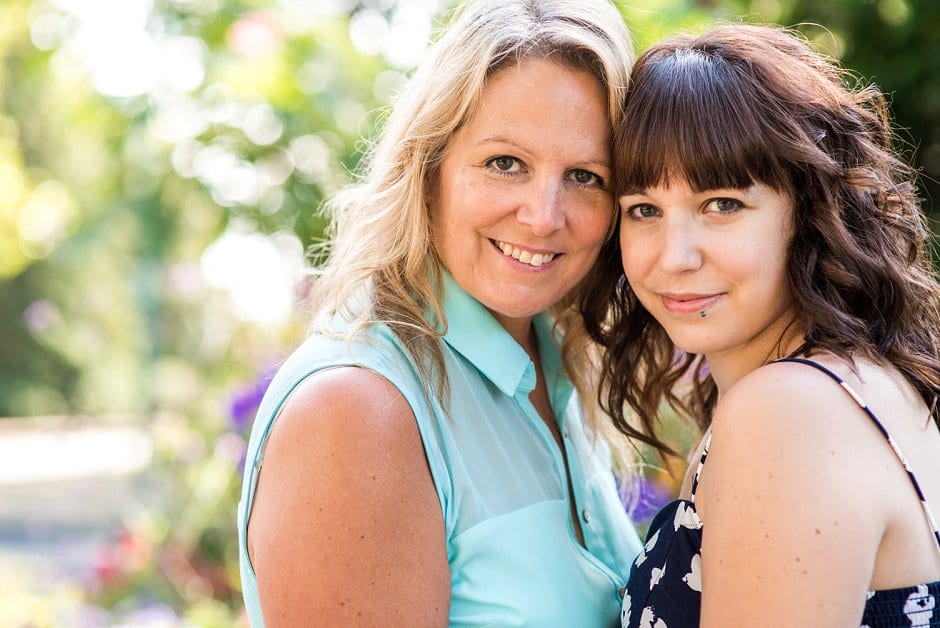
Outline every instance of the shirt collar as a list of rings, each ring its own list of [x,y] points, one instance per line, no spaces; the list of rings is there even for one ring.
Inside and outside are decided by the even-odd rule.
[[[538,340],[542,369],[550,399],[558,424],[563,426],[567,415],[565,411],[573,391],[574,387],[564,368],[559,348],[561,340],[559,334],[555,333],[552,317],[546,312],[542,312],[533,319]]]
[[[535,368],[528,355],[482,304],[465,292],[448,272],[443,272],[443,302],[447,325],[444,341],[470,362],[489,380],[505,394],[513,396],[519,393],[528,394],[535,386]],[[571,386],[562,368],[559,351],[551,336],[552,322],[547,312],[542,312],[534,317],[543,371],[553,404],[566,401],[571,391]]]

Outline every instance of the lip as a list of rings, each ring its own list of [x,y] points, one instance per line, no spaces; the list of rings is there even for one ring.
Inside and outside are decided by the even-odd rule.
[[[667,312],[676,315],[698,315],[703,311],[707,310],[715,305],[722,297],[723,293],[700,294],[692,293],[660,293],[659,296],[663,305]]]
[[[536,248],[520,245],[509,241],[490,238],[490,242],[498,255],[509,263],[515,268],[531,271],[541,271],[551,268],[557,264],[558,260],[563,254],[557,251],[543,248]],[[528,259],[537,256],[546,257],[550,255],[553,258],[536,266],[507,254],[501,249],[500,244],[507,245],[513,248],[528,254]]]

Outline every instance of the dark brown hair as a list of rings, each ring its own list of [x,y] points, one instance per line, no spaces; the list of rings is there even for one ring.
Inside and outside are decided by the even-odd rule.
[[[794,198],[794,235],[787,251],[788,279],[805,341],[793,354],[827,351],[846,360],[858,356],[893,365],[912,383],[927,404],[932,419],[940,425],[937,397],[940,383],[940,283],[927,255],[929,232],[914,185],[914,173],[897,155],[884,96],[874,87],[850,87],[847,73],[832,61],[811,49],[799,36],[777,27],[736,24],[717,27],[700,36],[679,36],[655,45],[641,56],[634,67],[623,120],[615,138],[614,192],[618,195],[667,183],[672,178],[684,179],[696,191],[720,188],[746,188],[758,181]],[[705,429],[717,402],[717,389],[700,355],[679,353],[660,325],[637,301],[623,275],[619,238],[612,238],[605,246],[580,298],[587,333],[604,348],[599,400],[619,430],[666,453],[675,453],[656,434],[656,417],[664,402]]]

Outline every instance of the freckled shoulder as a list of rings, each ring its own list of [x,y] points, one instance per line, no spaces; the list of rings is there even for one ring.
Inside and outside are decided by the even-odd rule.
[[[782,474],[791,477],[793,469],[813,468],[825,451],[826,438],[821,437],[828,431],[824,417],[836,394],[843,394],[830,382],[821,381],[809,368],[786,364],[770,364],[755,370],[741,379],[721,397],[712,422],[712,440],[708,461],[702,474],[701,487],[706,496],[706,508],[709,485],[717,481],[722,485],[741,482],[741,478],[749,478],[751,482],[762,483],[778,480]]]
[[[264,616],[268,625],[310,625],[313,617],[334,625],[446,625],[449,605],[450,580],[442,515],[412,411],[395,386],[374,372],[351,367],[326,370],[305,380],[288,400],[273,429],[265,455],[248,533]]]
[[[858,421],[861,415],[857,405],[835,381],[825,374],[807,365],[794,363],[772,363],[752,371],[735,384],[722,398],[716,410],[713,429],[718,433],[734,432],[744,428],[744,435],[756,446],[760,446],[760,437],[764,436],[777,447],[783,438],[792,439],[804,446],[828,433],[838,432],[840,439],[845,437],[843,428],[848,426],[867,427],[867,421]]]
[[[759,368],[742,378],[720,399],[713,421],[713,435],[709,466],[718,466],[722,458],[733,468],[743,473],[756,472],[813,483],[821,491],[844,491],[858,480],[850,474],[868,472],[866,458],[879,457],[885,453],[883,440],[859,407],[839,384],[824,373],[807,365],[794,363],[772,363]]]
[[[703,547],[703,625],[747,625],[757,616],[774,618],[767,626],[840,625],[849,617],[860,616],[878,548],[886,523],[878,488],[863,480],[873,452],[883,445],[851,398],[829,376],[803,364],[778,363],[761,367],[740,380],[721,399],[714,418],[711,446],[701,477],[696,504],[704,524]]]

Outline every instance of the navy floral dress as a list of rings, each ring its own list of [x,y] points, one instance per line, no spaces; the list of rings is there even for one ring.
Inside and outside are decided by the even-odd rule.
[[[701,557],[702,523],[695,510],[695,495],[701,470],[706,460],[711,437],[709,432],[693,481],[690,500],[674,500],[662,509],[651,523],[644,548],[633,564],[624,594],[621,618],[623,628],[693,628],[699,626],[701,603]],[[940,626],[940,581],[903,588],[868,592],[860,628],[907,628]],[[877,418],[854,391],[837,375],[818,363],[798,358],[786,358],[778,361],[798,362],[812,366],[824,372],[838,382],[859,405],[883,434],[905,468],[922,504],[940,551],[940,531],[913,472],[897,445]]]

